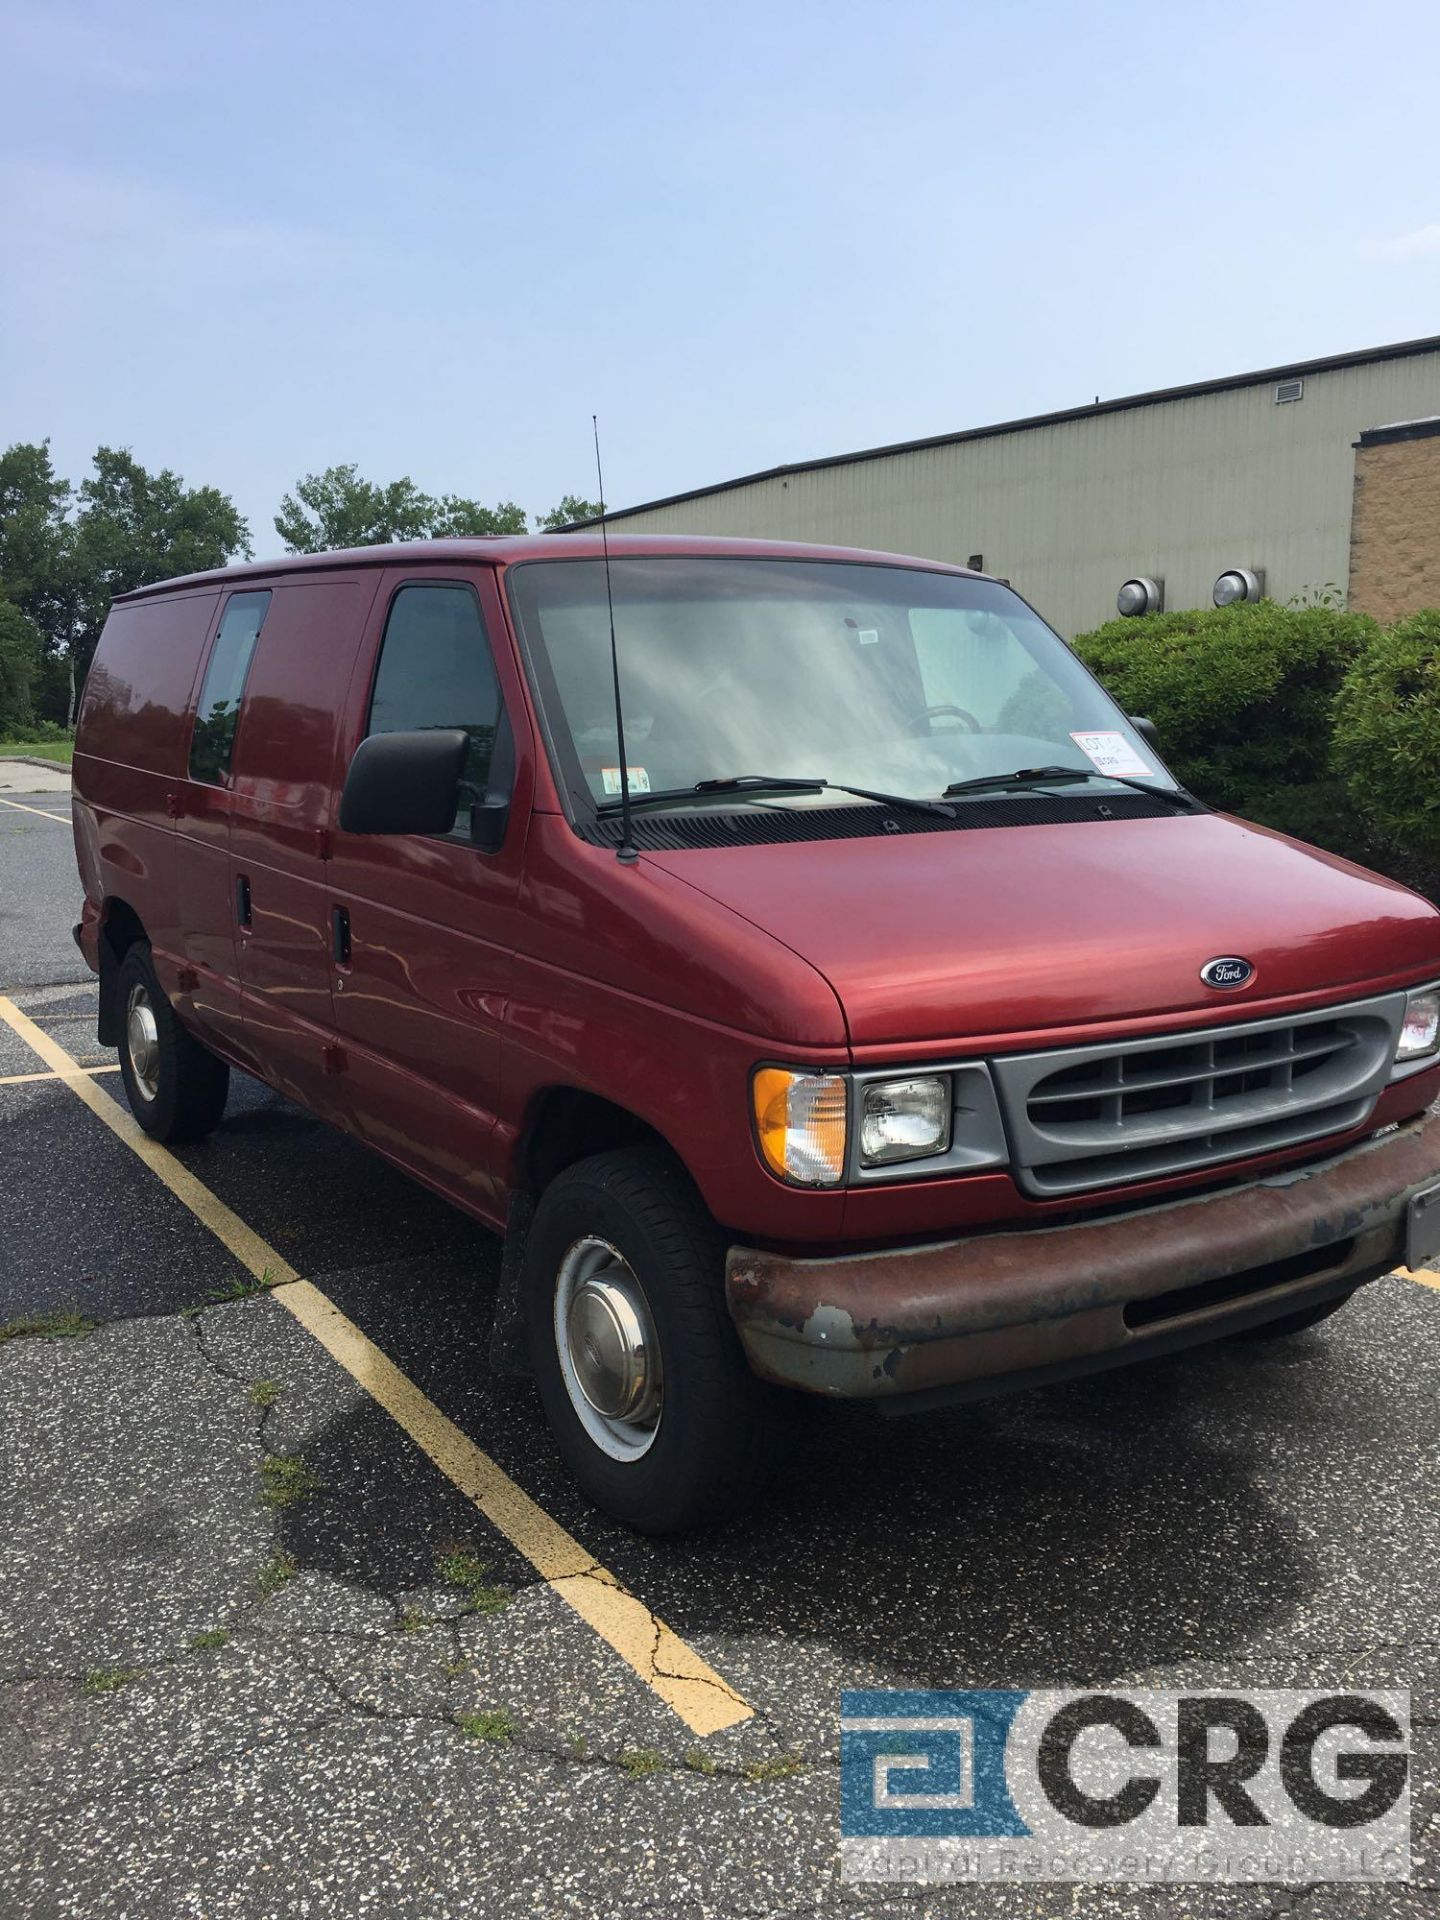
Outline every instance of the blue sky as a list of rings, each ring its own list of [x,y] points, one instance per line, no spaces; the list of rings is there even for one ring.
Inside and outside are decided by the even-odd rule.
[[[302,472],[353,459],[366,474],[545,510],[565,491],[593,492],[588,421],[599,412],[615,506],[769,465],[1440,330],[1440,13],[1431,0],[1346,4],[850,4],[850,0],[643,4],[312,4],[0,0],[0,441],[51,436],[59,465],[78,477],[101,441],[233,492],[264,555],[280,495]]]

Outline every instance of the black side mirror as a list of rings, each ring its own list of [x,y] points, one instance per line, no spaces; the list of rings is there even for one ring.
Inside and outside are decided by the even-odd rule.
[[[502,713],[492,750],[486,789],[475,792],[470,815],[470,836],[472,844],[487,852],[498,852],[503,845],[508,827],[515,766],[514,739],[507,714]]]
[[[1161,748],[1158,730],[1155,724],[1150,718],[1136,715],[1129,715],[1129,723],[1156,752],[1160,754]]]
[[[469,736],[464,729],[438,729],[373,735],[362,742],[351,763],[342,794],[339,824],[343,831],[362,834],[445,834],[453,831],[460,797],[460,784],[469,747]]]

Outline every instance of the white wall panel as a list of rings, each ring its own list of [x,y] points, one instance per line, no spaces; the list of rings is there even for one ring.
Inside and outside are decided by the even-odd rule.
[[[1440,413],[1440,351],[1306,374],[1302,401],[1275,405],[1273,381],[1150,404],[753,482],[675,504],[613,516],[626,531],[686,532],[827,541],[956,561],[983,553],[986,570],[1008,578],[1067,636],[1112,616],[1117,587],[1131,573],[1164,577],[1167,607],[1209,604],[1212,580],[1227,565],[1263,567],[1274,599],[1347,581],[1354,441],[1362,428]]]

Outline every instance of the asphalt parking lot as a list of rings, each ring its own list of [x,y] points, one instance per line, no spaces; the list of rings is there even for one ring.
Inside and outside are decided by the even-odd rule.
[[[821,1407],[796,1418],[769,1501],[722,1532],[682,1543],[637,1540],[590,1511],[555,1464],[529,1383],[490,1375],[485,1357],[499,1249],[492,1237],[260,1086],[236,1077],[226,1123],[167,1179],[84,1102],[64,1050],[92,1099],[122,1100],[112,1057],[94,1043],[95,990],[69,936],[79,903],[63,792],[0,796],[0,993],[20,1017],[0,1026],[0,1916],[276,1916],[977,1914],[1415,1916],[1440,1912],[1436,1781],[1440,1614],[1440,1291],[1396,1275],[1326,1325],[1283,1344],[1247,1344],[910,1422]],[[845,1887],[837,1877],[839,1688],[1104,1685],[1409,1687],[1416,1729],[1415,1877],[1407,1886],[892,1889]]]

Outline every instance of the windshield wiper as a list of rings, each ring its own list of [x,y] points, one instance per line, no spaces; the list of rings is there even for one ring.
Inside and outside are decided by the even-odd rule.
[[[945,798],[1010,788],[1075,782],[1081,780],[1102,779],[1115,782],[1151,797],[1171,802],[1182,811],[1199,812],[1205,810],[1202,803],[1182,788],[1167,789],[1153,782],[1102,772],[1098,769],[1058,765],[1047,765],[953,782],[944,791]]]
[[[737,775],[699,781],[692,786],[658,790],[629,796],[631,809],[738,793],[743,794],[838,791],[879,804],[954,819],[954,810],[937,801],[837,783],[822,778],[752,775]],[[616,798],[597,802],[597,811],[612,812],[620,809],[620,800]]]

